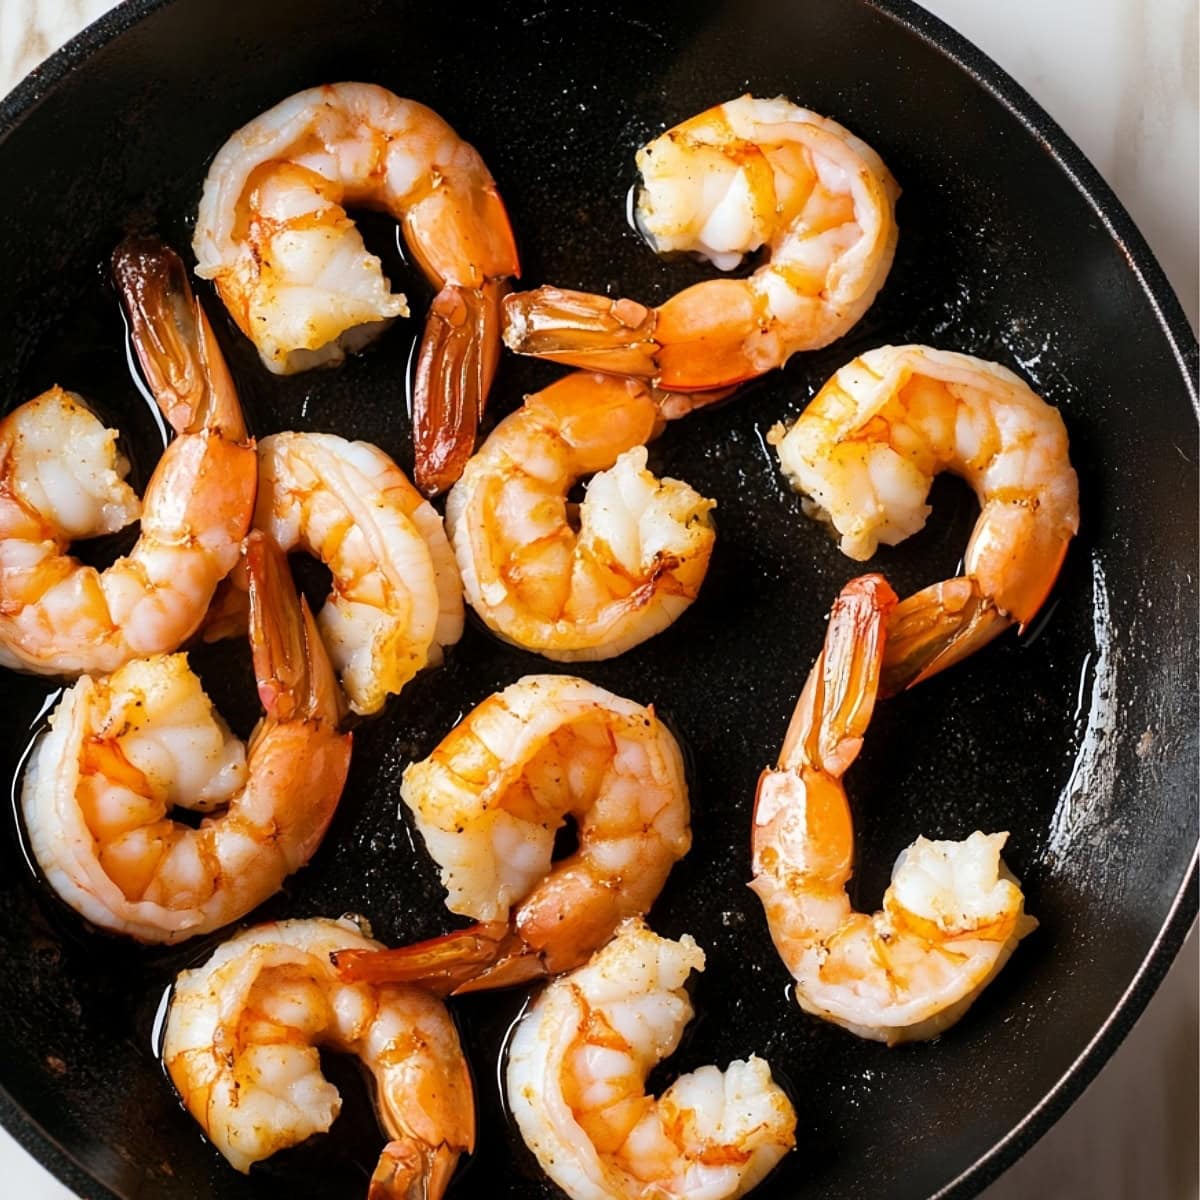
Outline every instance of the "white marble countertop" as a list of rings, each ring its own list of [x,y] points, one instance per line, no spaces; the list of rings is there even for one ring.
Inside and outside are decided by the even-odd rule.
[[[1082,148],[1122,199],[1166,270],[1194,327],[1200,306],[1198,237],[1197,0],[925,0],[925,5],[988,53],[1032,94]],[[985,1194],[985,1200],[1017,1200],[1038,1193],[1060,1200],[1197,1200],[1197,1176],[1198,961],[1195,931],[1135,1029],[1084,1095],[1041,1142]],[[115,0],[0,0],[0,95],[44,57],[111,6]],[[71,1195],[0,1129],[0,1193],[25,1200],[70,1200]]]

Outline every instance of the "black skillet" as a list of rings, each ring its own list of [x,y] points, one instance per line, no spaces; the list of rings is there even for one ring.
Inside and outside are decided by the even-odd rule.
[[[719,544],[699,603],[667,633],[615,661],[581,669],[593,681],[661,708],[691,753],[696,845],[672,876],[653,917],[664,933],[693,932],[710,956],[694,992],[700,1016],[682,1049],[658,1076],[759,1051],[787,1082],[799,1113],[799,1150],[756,1194],[767,1198],[972,1195],[1041,1134],[1096,1072],[1150,997],[1196,911],[1196,345],[1158,266],[1109,189],[1042,111],[986,58],[906,0],[487,6],[481,9],[380,0],[132,0],[72,42],[0,105],[0,357],[5,408],[56,382],[84,392],[124,430],[142,484],[158,450],[155,427],[127,372],[122,324],[101,265],[126,227],[150,224],[185,249],[205,166],[230,131],[295,89],[342,78],[372,80],[432,105],[483,152],[511,209],[529,285],[546,281],[658,300],[705,273],[692,264],[658,262],[624,223],[634,148],[669,124],[747,89],[789,97],[843,122],[877,149],[903,185],[897,265],[873,310],[842,342],[793,363],[731,404],[671,427],[653,448],[652,462],[718,499]],[[801,512],[762,442],[772,422],[793,416],[834,368],[869,346],[922,340],[998,360],[1021,372],[1065,415],[1082,484],[1084,524],[1044,618],[1021,642],[1010,634],[965,665],[880,708],[850,785],[858,826],[858,903],[877,905],[893,857],[917,834],[959,838],[977,827],[1013,831],[1007,854],[1042,924],[966,1018],[936,1043],[887,1051],[801,1014],[746,883],[749,815],[757,773],[774,755],[836,589],[857,570]],[[355,1070],[330,1063],[348,1103],[332,1134],[239,1177],[213,1152],[177,1104],[153,1056],[154,1015],[173,972],[211,949],[212,940],[163,953],[88,933],[31,875],[12,821],[4,823],[0,914],[0,1117],[26,1146],[83,1195],[135,1198],[360,1197],[380,1139]],[[389,942],[431,935],[449,927],[432,864],[396,815],[398,774],[485,694],[547,664],[471,627],[445,668],[422,678],[358,733],[351,779],[339,813],[316,859],[255,916],[365,913]],[[325,429],[374,441],[409,466],[404,379],[418,320],[399,324],[371,351],[336,371],[272,379],[203,287],[256,430]],[[481,1142],[454,1195],[551,1196],[500,1107],[496,1057],[521,997],[509,993],[456,1005],[478,1083]],[[953,571],[975,515],[964,487],[939,482],[928,531],[876,561],[902,593]],[[3,767],[12,778],[52,696],[46,682],[4,675]],[[215,698],[244,733],[255,715],[244,649],[233,645],[194,655]],[[498,414],[557,372],[507,357],[493,392]],[[384,221],[368,221],[369,237],[421,313],[426,296]]]

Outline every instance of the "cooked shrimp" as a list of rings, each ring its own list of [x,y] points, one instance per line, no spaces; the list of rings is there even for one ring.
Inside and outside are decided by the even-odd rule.
[[[648,911],[673,865],[690,846],[689,805],[681,753],[673,736],[650,709],[569,676],[528,676],[482,702],[458,724],[426,760],[407,767],[400,792],[439,867],[450,910],[487,924],[441,939],[372,956],[338,956],[347,978],[425,982],[451,991],[500,986],[576,967],[609,938],[622,919]],[[569,818],[576,822],[578,849],[552,865],[555,834]]]
[[[963,477],[976,491],[982,510],[966,551],[962,576],[933,585],[906,599],[893,614],[883,681],[885,695],[901,690],[968,656],[1015,622],[1023,627],[1035,617],[1053,584],[1079,523],[1078,482],[1069,460],[1067,435],[1061,416],[1014,374],[994,363],[917,345],[874,349],[836,372],[789,431],[778,425],[768,436],[793,487],[811,497],[810,512],[834,526],[844,553],[860,562],[870,557],[880,542],[893,546],[921,528],[931,510],[925,502],[934,476],[945,469]]]
[[[509,297],[505,303],[505,341],[516,351],[592,369],[650,378],[663,389],[684,392],[724,387],[781,367],[794,352],[821,348],[846,333],[867,311],[890,271],[897,239],[894,206],[900,190],[876,152],[838,124],[787,101],[743,96],[710,109],[667,131],[637,153],[642,182],[637,210],[638,223],[658,252],[696,252],[722,271],[735,267],[745,254],[766,247],[766,260],[749,278],[709,280],[688,288],[654,310],[634,302],[547,287]]]
[[[228,372],[203,312],[191,294],[181,262],[165,245],[130,239],[114,255],[114,268],[129,317],[134,344],[158,405],[179,435],[165,450],[140,504],[124,480],[129,464],[117,451],[115,438],[76,396],[55,387],[0,420],[0,666],[48,675],[112,671],[136,656],[172,651],[199,627],[219,581],[234,566],[254,508],[255,456]],[[117,531],[141,515],[141,533],[131,553],[100,572],[66,553],[72,541]]]
[[[680,481],[655,478],[646,468],[645,443],[662,428],[663,418],[653,391],[636,381],[575,372],[527,399],[523,407],[501,422],[469,463],[447,500],[446,519],[468,602],[491,629],[507,640],[561,662],[613,657],[665,629],[693,602],[705,575],[715,537],[709,513],[714,504]],[[578,478],[594,472],[581,505],[568,504],[568,492]]]
[[[245,749],[214,710],[182,653],[131,661],[105,680],[84,676],[64,694],[32,756],[23,782],[22,808],[30,846],[47,881],[59,896],[94,925],[147,942],[170,944],[235,921],[279,889],[315,852],[334,813],[348,770],[351,740],[337,732],[339,705],[336,682],[311,615],[297,598],[281,552],[256,531],[248,539],[252,645],[259,695],[266,712]],[[196,827],[171,818],[174,806],[210,814]]]
[[[853,828],[842,776],[857,757],[874,708],[887,636],[888,615],[897,598],[882,576],[868,575],[848,582],[833,607],[823,649],[799,698],[776,768],[762,772],[753,820],[753,889],[761,899],[775,946],[795,981],[799,1006],[860,1036],[891,1044],[934,1037],[958,1020],[1037,922],[1025,913],[1021,888],[999,856],[1008,835],[976,832],[962,842],[917,840],[898,857],[881,911],[869,916],[853,910],[845,890],[853,864]]]
[[[202,967],[180,973],[171,995],[163,1046],[163,1062],[185,1106],[233,1168],[246,1173],[253,1164],[329,1129],[341,1110],[341,1095],[322,1075],[318,1046],[357,1056],[371,1074],[379,1117],[390,1139],[369,1186],[369,1200],[440,1200],[462,1153],[473,1150],[475,1127],[471,1080],[453,1022],[441,1002],[418,989],[340,983],[330,963],[331,953],[343,948],[379,948],[353,921],[315,918],[262,925],[243,931],[220,946]]]
[[[429,495],[452,484],[468,456],[499,355],[502,296],[519,267],[512,231],[492,177],[477,152],[431,109],[371,84],[343,83],[301,91],[276,105],[233,134],[214,159],[204,185],[193,244],[199,274],[214,281],[231,314],[270,370],[284,374],[342,360],[346,351],[358,349],[408,309],[403,295],[392,294],[378,258],[368,252],[345,206],[382,209],[399,220],[408,249],[436,289],[420,351],[413,402],[417,484]]]
[[[693,970],[703,970],[706,956],[689,935],[676,942],[655,935],[638,919],[630,919],[587,965],[551,983],[518,1023],[510,1047],[506,1078],[507,1100],[524,1139],[549,1177],[574,1200],[684,1200],[724,1200],[746,1194],[794,1147],[796,1118],[790,1100],[773,1080],[767,1062],[755,1056],[731,1063],[724,1072],[710,1065],[680,1077],[657,1099],[644,1092],[649,1070],[674,1052],[694,1012],[683,985]]]
[[[441,662],[443,648],[458,641],[463,631],[462,591],[457,567],[439,516],[389,457],[376,447],[327,434],[283,433],[265,438],[259,447],[259,493],[254,525],[270,532],[286,552],[299,547],[321,559],[333,574],[333,587],[317,621],[353,709],[361,714],[379,711],[388,695],[400,692],[420,669]]]

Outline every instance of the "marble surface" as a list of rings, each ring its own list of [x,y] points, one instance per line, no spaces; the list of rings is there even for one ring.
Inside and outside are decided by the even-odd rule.
[[[1083,149],[1125,203],[1164,267],[1195,327],[1200,306],[1198,236],[1197,3],[1189,0],[928,0],[924,5],[986,51],[1041,103]],[[1200,1195],[1197,1179],[1198,964],[1195,931],[1137,1026],[1079,1101],[1042,1141],[984,1194],[986,1200],[1018,1200],[1038,1192],[1062,1200],[1193,1200]],[[112,5],[112,0],[0,0],[0,95],[8,90],[45,56]],[[0,1130],[0,1192],[24,1200],[70,1200],[70,1194]]]

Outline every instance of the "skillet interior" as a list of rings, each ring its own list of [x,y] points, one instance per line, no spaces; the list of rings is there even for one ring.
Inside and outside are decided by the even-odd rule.
[[[652,464],[718,499],[719,545],[699,603],[667,633],[616,661],[580,669],[589,679],[660,708],[692,756],[695,849],[673,874],[653,917],[663,933],[693,932],[710,956],[694,992],[700,1015],[670,1071],[761,1052],[788,1084],[798,1109],[800,1147],[758,1196],[919,1196],[980,1187],[1006,1154],[987,1156],[1039,1104],[1107,1023],[1158,937],[1194,856],[1196,487],[1193,342],[1180,363],[1166,327],[1186,328],[1159,280],[1160,314],[1136,272],[1141,240],[1106,225],[1040,138],[938,48],[871,4],[818,0],[780,6],[736,3],[493,8],[485,16],[367,0],[181,0],[159,7],[58,84],[12,128],[0,151],[11,184],[0,196],[0,356],[6,409],[55,382],[83,391],[126,433],[140,486],[158,451],[154,426],[126,371],[122,324],[101,265],[126,226],[147,221],[183,250],[207,160],[233,128],[294,89],[340,78],[371,79],[431,104],[477,145],[500,183],[521,242],[525,281],[614,290],[656,302],[704,272],[655,260],[624,223],[634,148],[663,127],[741,90],[782,94],[840,120],[876,147],[902,184],[900,255],[880,301],[847,339],[794,363],[732,404],[672,427],[652,449]],[[877,905],[894,855],[918,833],[959,838],[978,826],[1012,830],[1007,856],[1043,924],[962,1023],[938,1043],[888,1052],[803,1016],[790,1000],[748,879],[748,817],[758,770],[773,757],[838,586],[856,572],[786,490],[761,438],[774,421],[794,415],[836,366],[875,344],[921,340],[1007,362],[1064,412],[1081,481],[1085,524],[1043,621],[1021,644],[1009,636],[962,668],[880,708],[850,785],[858,828],[860,905]],[[0,891],[0,1087],[77,1166],[71,1181],[86,1193],[160,1197],[360,1195],[378,1144],[364,1088],[335,1066],[349,1103],[333,1135],[240,1178],[204,1144],[163,1081],[151,1048],[155,1010],[174,971],[208,951],[213,939],[171,952],[138,949],[84,931],[33,879],[9,823]],[[257,917],[364,912],[384,940],[408,940],[448,928],[434,868],[396,815],[398,775],[486,693],[546,664],[471,627],[445,669],[425,676],[358,732],[351,781],[323,850]],[[416,322],[399,323],[372,351],[335,372],[271,379],[204,289],[256,432],[315,428],[370,439],[410,467],[403,383]],[[520,996],[476,998],[458,1007],[479,1086],[481,1147],[454,1194],[551,1195],[502,1113],[495,1079],[498,1047]],[[952,571],[976,514],[965,488],[939,482],[929,529],[876,562],[902,593]],[[195,654],[210,693],[243,734],[256,717],[245,650],[230,646]],[[7,675],[3,768],[12,777],[52,691],[44,682]],[[497,415],[558,372],[507,356],[493,396]],[[426,294],[395,252],[387,222],[370,223],[372,240],[421,313]]]

